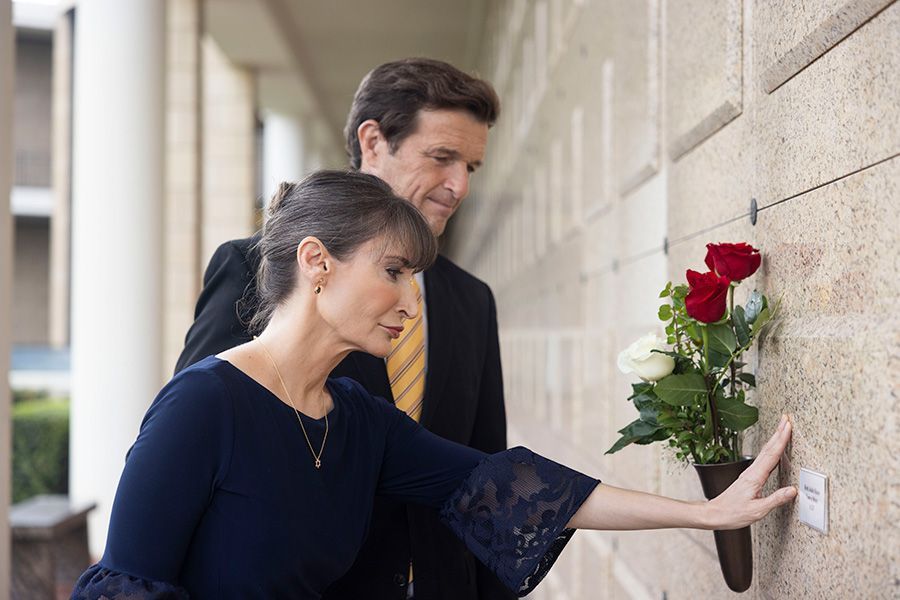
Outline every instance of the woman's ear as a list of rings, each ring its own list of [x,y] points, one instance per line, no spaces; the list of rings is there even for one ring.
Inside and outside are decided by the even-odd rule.
[[[368,119],[360,124],[357,130],[357,135],[361,151],[361,169],[364,165],[367,172],[376,171],[383,155],[389,150],[387,142],[382,133],[378,122],[373,119]]]
[[[301,278],[305,280],[308,285],[315,286],[323,282],[327,275],[332,258],[325,247],[318,238],[312,236],[308,236],[301,241],[297,247],[296,258],[298,265],[298,271]]]

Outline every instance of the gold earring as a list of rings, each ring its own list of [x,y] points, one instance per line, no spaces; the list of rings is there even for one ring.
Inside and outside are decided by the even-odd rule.
[[[316,294],[320,294],[322,290],[322,284],[320,283],[316,285],[316,286],[314,289],[314,293]]]

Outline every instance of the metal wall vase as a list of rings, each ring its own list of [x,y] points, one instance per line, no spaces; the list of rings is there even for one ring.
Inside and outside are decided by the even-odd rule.
[[[721,570],[726,583],[733,592],[745,592],[752,583],[753,566],[751,530],[749,526],[741,529],[724,531],[713,531]],[[727,489],[752,462],[753,457],[746,457],[734,463],[695,465],[706,499],[713,499]]]

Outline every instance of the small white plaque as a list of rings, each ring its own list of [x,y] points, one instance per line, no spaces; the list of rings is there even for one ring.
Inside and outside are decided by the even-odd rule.
[[[800,468],[799,495],[799,517],[801,522],[823,533],[828,533],[828,480],[827,476],[805,468]]]

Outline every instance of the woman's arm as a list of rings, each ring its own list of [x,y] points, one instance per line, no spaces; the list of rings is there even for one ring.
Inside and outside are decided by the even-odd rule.
[[[745,527],[765,517],[772,509],[792,501],[798,492],[794,486],[783,487],[765,498],[760,496],[763,486],[778,463],[791,436],[791,424],[784,415],[778,428],[749,468],[723,493],[711,501],[688,502],[602,484],[596,487],[567,525],[572,528],[607,530],[625,530],[675,528],[715,529],[724,530]]]
[[[187,598],[187,593],[179,587],[179,575],[196,529],[218,484],[226,473],[233,444],[233,411],[227,390],[216,375],[202,371],[192,371],[181,375],[163,389],[146,414],[139,434],[127,457],[112,509],[106,548],[99,564],[85,572],[76,586],[73,598],[130,598],[143,600]]]

